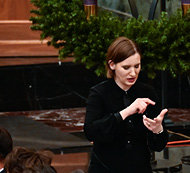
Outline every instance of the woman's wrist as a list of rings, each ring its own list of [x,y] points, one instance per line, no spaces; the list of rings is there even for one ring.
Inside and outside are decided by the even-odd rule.
[[[156,134],[161,134],[164,130],[162,126],[159,130],[152,132]]]
[[[130,116],[128,109],[128,107],[119,112],[123,120],[124,120],[129,116]]]

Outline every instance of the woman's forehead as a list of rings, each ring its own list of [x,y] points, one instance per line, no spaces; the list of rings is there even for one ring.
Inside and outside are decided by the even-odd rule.
[[[131,65],[129,64],[135,65],[141,63],[141,58],[139,54],[137,53],[135,53],[135,54],[131,56],[120,62],[120,63],[124,65],[124,64],[128,65],[126,64]]]

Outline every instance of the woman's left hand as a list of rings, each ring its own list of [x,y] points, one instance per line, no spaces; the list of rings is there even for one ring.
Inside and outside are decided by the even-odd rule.
[[[163,109],[157,117],[153,119],[147,118],[144,114],[143,117],[143,122],[146,127],[151,131],[154,133],[158,134],[159,133],[162,131],[163,131],[163,129],[162,122],[164,118],[164,116],[168,111],[167,109]]]

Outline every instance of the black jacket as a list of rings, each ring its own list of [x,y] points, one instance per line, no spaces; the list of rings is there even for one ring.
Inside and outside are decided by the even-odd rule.
[[[135,114],[122,121],[121,115],[118,113],[126,107],[124,103],[124,97],[126,97],[126,93],[117,85],[113,79],[109,79],[91,88],[89,97],[87,101],[86,114],[84,127],[84,131],[86,136],[88,140],[93,141],[93,149],[90,166],[90,167],[94,169],[89,170],[89,173],[93,172],[90,170],[95,170],[94,172],[103,173],[105,172],[124,173],[139,173],[143,172],[148,173],[152,172],[150,162],[150,149],[154,151],[162,151],[167,143],[168,137],[167,131],[164,127],[164,132],[160,134],[155,134],[150,131],[144,126],[142,118],[143,114]],[[153,88],[145,84],[139,83],[141,82],[137,82],[126,92],[131,104],[136,98],[149,98],[157,103],[155,106],[150,105],[148,106],[145,113],[147,117],[154,118],[159,114],[161,110],[158,102],[158,98]]]

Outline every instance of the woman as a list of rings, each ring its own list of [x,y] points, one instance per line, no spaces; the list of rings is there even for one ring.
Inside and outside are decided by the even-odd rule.
[[[112,43],[108,49],[106,62],[107,76],[109,79],[91,88],[89,97],[87,101],[86,114],[84,128],[87,139],[93,142],[93,147],[91,155],[91,159],[89,169],[89,173],[143,173],[141,172],[150,173],[152,172],[150,162],[150,150],[157,151],[162,151],[167,143],[168,137],[167,131],[163,124],[163,119],[167,109],[161,110],[158,102],[158,98],[153,88],[137,81],[141,68],[141,57],[140,50],[134,42],[125,37],[119,37]]]

